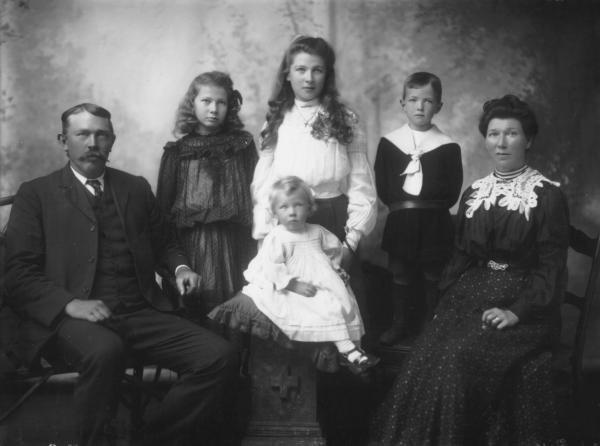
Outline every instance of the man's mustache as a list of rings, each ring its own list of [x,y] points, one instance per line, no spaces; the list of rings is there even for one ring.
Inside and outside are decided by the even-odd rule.
[[[108,156],[106,156],[103,154],[99,152],[89,152],[87,153],[80,158],[85,159],[99,159],[106,162],[108,160]]]

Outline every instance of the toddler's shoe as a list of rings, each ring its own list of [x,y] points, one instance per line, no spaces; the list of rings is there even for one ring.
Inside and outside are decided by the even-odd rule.
[[[368,370],[376,365],[380,362],[380,358],[365,352],[365,351],[357,347],[345,353],[340,353],[340,365],[349,369],[352,373],[356,375],[360,375],[364,373]],[[348,356],[355,352],[361,353],[360,355],[351,361]]]

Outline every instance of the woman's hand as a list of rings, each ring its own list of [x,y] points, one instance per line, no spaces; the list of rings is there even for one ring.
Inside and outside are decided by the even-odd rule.
[[[313,285],[307,282],[300,281],[294,278],[290,280],[289,284],[285,287],[288,290],[307,297],[312,297],[317,293],[317,288]]]
[[[512,311],[495,307],[494,308],[483,311],[482,320],[483,323],[482,328],[486,328],[490,327],[495,328],[499,330],[516,325],[519,321],[519,319]]]

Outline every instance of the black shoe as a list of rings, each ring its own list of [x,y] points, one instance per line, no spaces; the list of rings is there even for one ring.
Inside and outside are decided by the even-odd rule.
[[[380,335],[379,340],[380,344],[387,346],[392,346],[396,344],[403,339],[407,337],[407,332],[406,327],[402,324],[393,324],[390,328],[385,331]]]
[[[367,353],[361,349],[357,347],[345,353],[340,353],[340,365],[349,369],[354,375],[362,375],[368,370],[376,365],[380,362],[380,358],[373,355]],[[354,360],[353,362],[348,359],[349,354],[356,351],[361,352],[361,356]]]

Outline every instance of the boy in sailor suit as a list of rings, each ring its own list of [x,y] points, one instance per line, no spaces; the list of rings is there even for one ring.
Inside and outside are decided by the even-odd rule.
[[[441,81],[436,75],[425,72],[416,72],[405,80],[401,104],[407,118],[407,123],[384,137],[379,142],[375,164],[376,184],[378,195],[389,211],[384,230],[382,248],[389,254],[389,268],[393,275],[392,297],[393,307],[393,321],[391,327],[380,336],[380,343],[392,346],[410,333],[408,320],[417,320],[417,324],[409,324],[420,328],[422,322],[432,319],[438,295],[437,286],[442,269],[450,254],[454,235],[454,228],[449,210],[459,198],[463,177],[460,147],[431,122],[442,106],[442,92]],[[418,289],[424,290],[424,305],[416,305],[415,295]],[[426,309],[424,314],[413,314],[416,306]]]

